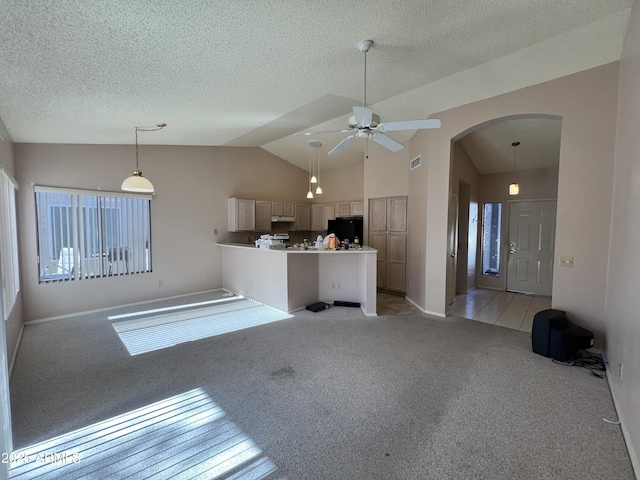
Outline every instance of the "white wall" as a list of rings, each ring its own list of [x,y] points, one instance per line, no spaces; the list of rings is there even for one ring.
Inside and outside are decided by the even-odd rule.
[[[638,248],[640,236],[640,215],[637,210],[640,203],[640,141],[638,135],[640,128],[640,92],[638,86],[640,82],[640,5],[635,3],[620,66],[620,80],[619,85],[616,154],[610,248],[605,320],[607,337],[606,352],[608,362],[608,378],[636,473],[640,478],[640,301],[637,286],[640,281],[640,252]]]

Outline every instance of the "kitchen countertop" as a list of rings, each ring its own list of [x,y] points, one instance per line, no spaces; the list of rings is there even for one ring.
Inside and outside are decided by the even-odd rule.
[[[237,248],[244,248],[254,250],[267,252],[290,253],[315,253],[328,254],[339,253],[343,254],[348,253],[374,253],[378,250],[365,246],[359,249],[351,249],[346,250],[342,249],[338,250],[331,250],[325,249],[320,251],[311,248],[306,250],[294,247],[283,249],[261,249],[249,244],[231,243],[217,243],[218,246]]]

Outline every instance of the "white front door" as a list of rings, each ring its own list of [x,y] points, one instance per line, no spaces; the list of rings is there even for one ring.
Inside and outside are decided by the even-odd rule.
[[[543,201],[518,201],[510,203],[508,249],[507,290],[517,292],[551,296],[552,290],[554,251],[556,216],[556,200],[545,200]]]

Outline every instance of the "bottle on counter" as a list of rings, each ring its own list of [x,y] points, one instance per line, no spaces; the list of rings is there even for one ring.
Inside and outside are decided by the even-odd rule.
[[[316,242],[316,248],[317,250],[321,250],[323,245],[323,239],[321,235],[318,235]]]
[[[305,238],[304,237],[303,244],[303,248],[304,250],[308,250],[309,244],[307,239]]]
[[[349,249],[349,239],[347,238],[345,238],[344,243],[344,249],[347,250]]]
[[[354,241],[354,249],[360,249],[360,241],[358,236],[355,236]]]

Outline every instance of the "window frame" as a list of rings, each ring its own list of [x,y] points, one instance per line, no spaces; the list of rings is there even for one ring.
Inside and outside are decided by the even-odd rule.
[[[152,195],[120,192],[111,192],[41,186],[34,186],[37,239],[37,263],[39,283],[89,279],[152,272],[151,251],[151,205]]]

